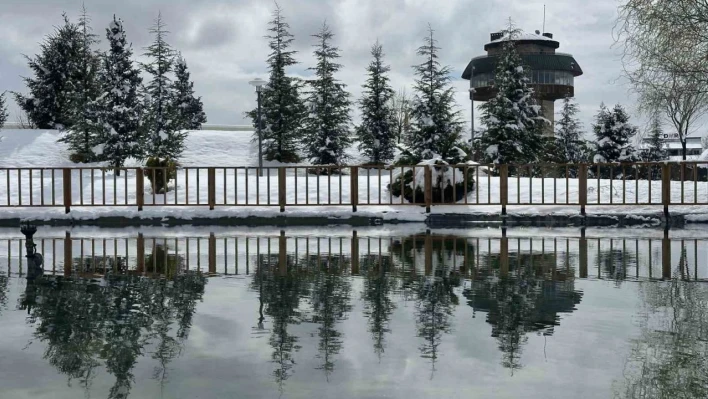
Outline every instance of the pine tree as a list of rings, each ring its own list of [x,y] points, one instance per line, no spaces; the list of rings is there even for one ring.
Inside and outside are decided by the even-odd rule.
[[[637,134],[637,128],[629,124],[629,117],[624,109],[621,105],[617,104],[611,112],[602,104],[593,128],[596,138],[596,153],[593,160],[598,163],[625,162],[632,162],[635,158],[635,150],[631,143],[631,139]]]
[[[302,137],[302,123],[307,114],[307,108],[300,96],[301,83],[296,79],[286,75],[286,67],[298,64],[294,57],[297,52],[289,49],[294,39],[278,4],[273,13],[273,18],[269,24],[270,33],[267,37],[271,51],[267,60],[270,73],[269,81],[263,88],[261,95],[262,108],[261,112],[264,158],[269,161],[288,162],[297,162],[301,159],[298,154],[298,144]],[[257,126],[257,108],[247,114],[254,122],[254,127]],[[254,135],[254,141],[258,139],[256,131]]]
[[[4,126],[5,122],[7,121],[8,115],[7,106],[5,100],[5,93],[3,92],[0,96],[0,131]]]
[[[178,122],[178,116],[174,105],[172,87],[169,75],[173,68],[174,52],[165,39],[168,32],[160,14],[159,14],[150,32],[154,37],[153,43],[147,47],[145,55],[152,60],[148,63],[143,65],[144,69],[152,78],[146,88],[146,101],[147,105],[145,127],[145,149],[148,155],[157,163],[167,160],[176,161],[183,151],[187,132],[177,130]]]
[[[175,106],[178,113],[178,130],[200,130],[202,125],[207,122],[206,115],[203,110],[203,105],[200,97],[194,97],[194,83],[190,81],[190,74],[187,68],[187,64],[183,57],[179,55],[174,66],[175,78],[172,89],[174,93]]]
[[[93,150],[94,146],[98,144],[98,136],[101,130],[97,123],[97,116],[94,102],[99,95],[100,87],[98,78],[101,66],[101,54],[91,48],[99,43],[97,35],[93,34],[90,25],[90,18],[84,5],[77,27],[80,33],[80,49],[77,60],[79,66],[75,79],[75,83],[70,102],[71,126],[60,140],[68,144],[72,154],[72,160],[76,162],[92,162],[97,160],[96,155]]]
[[[364,89],[362,97],[359,102],[362,116],[362,123],[356,131],[360,142],[359,148],[372,164],[381,164],[392,160],[394,156],[394,151],[396,140],[394,126],[394,111],[391,107],[391,102],[395,94],[394,90],[391,88],[387,74],[391,68],[384,64],[382,46],[377,42],[372,47],[371,52],[373,59],[367,68],[369,76],[363,87]]]
[[[646,142],[647,146],[641,153],[641,159],[646,162],[656,162],[668,160],[668,154],[665,148],[665,144],[663,138],[663,131],[660,120],[658,116],[654,116]]]
[[[23,79],[29,91],[29,95],[13,93],[20,108],[27,114],[29,121],[40,129],[67,129],[73,127],[72,103],[78,86],[77,77],[81,75],[82,66],[79,61],[84,47],[81,30],[78,25],[71,22],[64,13],[64,25],[59,27],[40,44],[41,52],[33,58],[27,57],[28,65],[34,76]]]
[[[503,32],[507,39],[498,58],[495,73],[494,87],[497,93],[492,99],[482,105],[482,123],[486,126],[486,130],[480,138],[480,147],[484,154],[486,162],[502,164],[515,163],[531,163],[537,161],[542,148],[541,131],[544,124],[549,122],[541,116],[541,107],[536,103],[527,70],[515,48],[514,39],[521,32],[510,23],[508,28]]]
[[[577,163],[584,162],[583,144],[581,128],[581,124],[576,115],[578,114],[578,106],[570,96],[563,99],[563,105],[560,113],[560,117],[556,122],[556,129],[555,136],[557,144],[557,148],[560,150],[558,156],[562,159],[561,163]]]
[[[435,39],[433,29],[429,27],[428,34],[424,39],[424,45],[418,48],[417,54],[425,58],[423,63],[414,67],[417,77],[414,88],[415,91],[411,114],[412,121],[411,132],[407,144],[415,162],[438,158],[451,163],[457,163],[462,161],[458,148],[463,126],[459,120],[458,112],[454,110],[454,90],[450,85],[450,68],[446,66],[442,67],[438,59],[439,48]]]
[[[344,151],[351,143],[349,128],[350,122],[349,109],[350,105],[349,94],[345,90],[345,85],[335,78],[335,73],[341,69],[341,65],[334,61],[340,57],[338,48],[331,45],[331,41],[334,36],[326,22],[318,33],[312,36],[318,39],[314,53],[317,62],[317,66],[309,69],[315,71],[315,79],[310,82],[311,88],[307,102],[310,108],[310,113],[304,122],[307,138],[306,153],[314,165],[339,165],[345,161]]]
[[[103,158],[114,168],[121,168],[128,157],[140,159],[143,155],[140,146],[140,134],[141,102],[139,90],[142,83],[139,69],[133,65],[131,45],[127,41],[122,20],[115,17],[106,30],[106,34],[110,47],[104,58],[104,71],[100,78],[103,93],[96,102],[98,120],[102,127],[100,141],[102,148],[100,152]]]

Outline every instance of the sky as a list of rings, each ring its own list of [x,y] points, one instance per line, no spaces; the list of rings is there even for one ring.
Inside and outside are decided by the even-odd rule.
[[[430,24],[441,47],[440,61],[452,69],[452,81],[461,118],[470,123],[469,82],[461,79],[461,74],[471,58],[484,54],[483,45],[489,41],[489,34],[502,29],[510,17],[523,31],[532,32],[543,28],[544,0],[278,0],[295,38],[294,47],[299,64],[291,68],[289,74],[305,77],[312,75],[314,34],[320,29],[325,21],[335,33],[334,44],[340,48],[343,67],[338,76],[355,99],[360,97],[370,57],[371,44],[380,41],[392,70],[390,76],[395,89],[405,89],[410,93],[414,81],[413,66],[423,61],[415,54]],[[268,41],[265,37],[275,2],[263,0],[84,0],[95,30],[103,40],[101,45],[106,46],[105,31],[114,14],[123,20],[128,40],[132,43],[138,60],[151,39],[148,30],[160,11],[170,33],[167,39],[185,58],[191,71],[197,95],[202,97],[209,124],[249,124],[244,113],[255,106],[255,92],[248,82],[256,77],[267,78]],[[621,80],[621,48],[614,44],[613,31],[620,3],[616,0],[559,0],[546,5],[545,27],[560,43],[559,51],[573,54],[585,73],[575,80],[575,93],[581,112],[580,117],[586,131],[591,129],[592,120],[602,102],[609,105],[621,103],[636,115],[634,100]],[[30,75],[24,55],[35,55],[44,37],[62,22],[62,11],[76,21],[82,5],[82,0],[0,0],[0,38],[0,91],[26,91],[21,77]],[[10,100],[10,121],[15,121],[17,106]],[[351,115],[358,121],[358,112],[354,109]],[[635,116],[634,122],[641,125],[641,119]]]

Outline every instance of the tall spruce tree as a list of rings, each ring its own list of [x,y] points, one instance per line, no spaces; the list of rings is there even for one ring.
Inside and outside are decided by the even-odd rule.
[[[461,152],[456,149],[459,144],[462,131],[462,125],[457,111],[455,111],[454,90],[450,85],[450,67],[441,65],[438,59],[439,48],[434,37],[434,30],[429,26],[427,35],[424,39],[424,45],[418,48],[417,54],[425,59],[422,64],[414,66],[416,77],[414,88],[415,92],[411,112],[412,123],[411,132],[406,143],[415,162],[428,159],[440,158],[451,163],[457,163],[461,161]]]
[[[262,108],[261,113],[263,144],[263,154],[266,160],[282,162],[297,162],[301,159],[298,154],[298,145],[302,137],[302,123],[307,114],[307,108],[300,96],[301,82],[297,79],[286,75],[286,68],[298,63],[294,58],[296,51],[289,49],[294,40],[280,8],[276,3],[276,8],[273,12],[273,18],[270,22],[268,39],[271,52],[267,60],[270,75],[268,83],[263,88],[261,95]],[[254,122],[257,127],[257,108],[247,114]],[[253,140],[257,140],[256,132]]]
[[[641,159],[646,162],[653,162],[664,161],[668,159],[668,154],[665,147],[663,131],[660,118],[657,115],[653,117],[650,129],[649,134],[646,140],[646,147],[641,152]]]
[[[494,86],[497,95],[482,105],[482,115],[481,119],[487,130],[480,137],[480,148],[483,152],[486,162],[502,164],[511,163],[529,163],[537,161],[542,148],[541,129],[548,121],[542,117],[541,108],[536,102],[528,73],[528,68],[524,66],[522,60],[515,47],[514,40],[521,32],[510,22],[508,27],[504,32],[505,42],[502,49],[502,53],[497,57]]]
[[[71,22],[66,14],[63,14],[64,24],[59,27],[40,44],[41,52],[33,58],[27,57],[28,65],[34,76],[22,78],[30,91],[28,95],[13,93],[18,105],[27,115],[29,121],[40,129],[67,129],[72,127],[74,116],[72,112],[72,102],[76,97],[76,92],[79,85],[77,79],[81,74],[83,67],[80,62],[84,46],[81,30],[78,25]]]
[[[335,62],[340,57],[338,48],[331,45],[331,41],[334,35],[325,22],[318,34],[313,35],[317,40],[314,53],[317,62],[317,66],[309,69],[315,71],[315,79],[310,82],[311,87],[307,102],[310,108],[310,113],[304,124],[307,137],[305,150],[312,163],[316,165],[339,165],[345,161],[345,149],[351,144],[349,107],[350,107],[349,93],[345,92],[345,85],[335,78],[335,73],[341,69],[341,65]]]
[[[190,80],[190,76],[185,59],[180,54],[176,60],[174,67],[175,79],[173,86],[174,98],[176,110],[178,114],[178,130],[199,130],[203,124],[207,121],[206,115],[203,109],[203,105],[200,97],[195,97],[194,92],[194,83]]]
[[[99,42],[90,25],[91,20],[84,5],[77,27],[80,33],[80,49],[77,60],[79,66],[75,78],[74,88],[70,100],[71,127],[59,141],[67,143],[72,153],[72,160],[80,162],[92,162],[98,159],[93,150],[94,146],[98,144],[98,137],[100,133],[100,128],[97,124],[96,108],[94,102],[100,93],[99,77],[101,66],[101,54],[92,48]]]
[[[178,131],[178,116],[174,100],[171,81],[169,74],[173,71],[174,53],[171,47],[165,40],[168,33],[160,13],[149,32],[155,37],[152,44],[146,48],[145,56],[149,57],[151,61],[143,65],[146,72],[152,77],[146,88],[146,92],[145,149],[146,153],[153,161],[153,165],[166,160],[176,161],[184,150],[184,142],[187,135],[186,131]]]
[[[629,123],[629,116],[621,105],[617,104],[613,110],[608,110],[603,103],[596,117],[596,121],[593,128],[596,138],[596,153],[594,157],[594,161],[599,163],[622,162],[630,162],[636,160],[635,150],[631,142],[632,138],[637,134],[637,128]]]
[[[132,63],[132,47],[127,41],[122,20],[115,17],[106,30],[106,35],[110,47],[103,60],[104,68],[100,78],[101,86],[103,93],[96,102],[97,119],[101,125],[100,147],[102,147],[100,154],[114,168],[121,168],[128,157],[140,159],[143,155],[140,145],[140,128],[141,108],[142,104],[139,91],[142,81],[139,69]]]
[[[578,111],[578,106],[571,97],[564,97],[563,104],[560,114],[560,118],[556,121],[556,128],[555,137],[560,154],[557,155],[562,159],[562,163],[577,163],[585,161],[583,147],[584,142],[582,139],[581,123],[577,117]]]
[[[384,64],[382,45],[377,41],[372,47],[371,52],[373,59],[367,68],[368,78],[363,86],[364,90],[359,103],[362,116],[362,123],[357,129],[357,134],[360,142],[359,149],[373,164],[381,164],[391,161],[394,157],[394,150],[396,142],[394,111],[391,106],[395,93],[390,84],[389,78],[387,74],[390,70],[389,66]]]

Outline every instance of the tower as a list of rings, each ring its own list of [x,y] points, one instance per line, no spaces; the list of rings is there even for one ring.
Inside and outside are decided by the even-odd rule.
[[[513,39],[516,48],[526,66],[530,69],[529,77],[539,103],[542,107],[544,117],[552,123],[543,130],[545,135],[553,135],[553,126],[555,109],[554,102],[567,96],[574,96],[574,78],[584,73],[572,55],[556,52],[560,45],[558,41],[553,39],[553,34],[537,31],[533,33],[521,33]],[[472,59],[464,71],[462,78],[470,81],[470,98],[472,106],[472,138],[474,138],[474,101],[487,101],[497,94],[494,85],[494,75],[498,57],[502,50],[505,42],[511,39],[502,32],[490,33],[490,42],[483,46],[488,55],[479,56]]]

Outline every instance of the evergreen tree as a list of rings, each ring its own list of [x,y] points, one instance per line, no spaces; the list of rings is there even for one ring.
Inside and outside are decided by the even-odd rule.
[[[3,92],[0,96],[0,131],[4,126],[5,122],[6,122],[8,117],[7,106],[5,102],[5,93]]]
[[[454,90],[450,85],[450,67],[442,66],[438,60],[439,47],[437,47],[433,29],[429,27],[429,34],[424,39],[424,45],[418,48],[417,54],[425,58],[423,63],[414,67],[417,78],[414,87],[415,92],[413,100],[411,115],[412,121],[411,132],[407,143],[414,161],[419,162],[423,160],[439,158],[452,163],[457,163],[462,161],[458,147],[462,131],[462,125],[458,118],[458,112],[454,110]]]
[[[314,53],[317,63],[316,67],[309,69],[315,71],[315,78],[311,83],[311,88],[307,102],[310,108],[310,114],[305,120],[305,131],[307,135],[306,153],[314,165],[339,165],[345,161],[344,151],[351,143],[349,128],[350,123],[349,108],[350,104],[349,95],[345,90],[345,85],[335,78],[335,74],[342,66],[334,61],[340,57],[338,48],[331,45],[331,41],[334,36],[326,22],[318,33],[312,36],[318,39]]]
[[[637,128],[629,124],[629,117],[623,107],[618,104],[610,111],[602,104],[593,128],[596,138],[596,153],[593,160],[598,163],[625,162],[631,162],[635,160],[635,150],[631,143],[631,139],[637,134]]]
[[[298,64],[294,57],[297,52],[289,49],[294,39],[277,3],[270,23],[268,39],[271,52],[267,60],[270,73],[269,81],[263,88],[261,95],[262,108],[261,113],[264,158],[269,161],[288,162],[297,162],[301,159],[298,154],[298,144],[302,135],[302,123],[307,114],[307,109],[299,94],[301,83],[296,79],[286,75],[286,67]],[[257,108],[247,114],[257,125]],[[256,131],[254,135],[254,141],[258,139]]]
[[[87,13],[85,6],[82,6],[82,13],[77,26],[80,34],[80,46],[76,62],[78,66],[74,80],[74,88],[71,94],[69,109],[71,121],[71,127],[60,140],[68,144],[72,154],[72,161],[77,162],[92,162],[97,160],[93,150],[97,142],[100,129],[96,122],[97,115],[94,102],[100,93],[99,75],[101,66],[101,54],[91,48],[98,43],[97,35],[93,34],[90,25],[91,20]]]
[[[581,123],[577,118],[578,106],[570,96],[563,99],[563,106],[560,113],[560,117],[556,122],[556,141],[558,146],[559,152],[558,156],[562,158],[561,163],[577,163],[584,162],[583,144],[581,128]]]
[[[514,40],[520,32],[510,23],[508,28],[504,32],[506,40],[501,53],[498,57],[495,73],[494,89],[498,93],[491,99],[482,105],[482,122],[486,126],[486,130],[480,138],[480,146],[486,162],[502,164],[515,163],[531,163],[537,161],[542,148],[541,131],[544,123],[549,123],[542,116],[540,106],[536,104],[527,69],[524,65],[515,47]]]
[[[194,97],[194,83],[190,81],[190,74],[187,68],[186,61],[180,55],[177,59],[174,67],[175,79],[173,86],[175,106],[178,114],[178,130],[200,130],[202,125],[207,122],[206,115],[203,110],[203,105],[200,97]]]
[[[174,106],[172,86],[169,74],[173,69],[174,56],[172,48],[165,39],[169,32],[165,30],[166,26],[162,20],[160,13],[150,31],[154,38],[153,43],[147,47],[145,55],[152,60],[148,63],[143,65],[144,69],[152,78],[146,88],[146,97],[145,140],[146,138],[145,149],[148,155],[158,164],[164,160],[176,160],[183,151],[187,132],[177,130],[178,124],[178,115]]]
[[[396,141],[394,126],[394,111],[391,107],[391,102],[395,94],[394,90],[391,88],[387,74],[390,70],[390,66],[384,65],[382,45],[377,42],[372,47],[371,52],[373,59],[367,69],[369,76],[364,86],[363,95],[359,102],[362,115],[362,123],[356,131],[360,142],[359,148],[372,164],[381,164],[392,160],[394,156],[394,149]]]
[[[668,155],[665,146],[663,138],[663,131],[660,120],[658,116],[654,116],[646,142],[647,146],[641,153],[641,159],[646,162],[653,162],[664,161],[668,159]]]
[[[121,168],[128,157],[141,158],[143,154],[140,145],[140,130],[141,104],[139,89],[142,82],[139,69],[133,65],[131,45],[127,41],[122,20],[115,17],[106,30],[106,34],[110,47],[104,58],[104,71],[100,78],[103,93],[96,102],[97,114],[102,127],[100,140],[102,148],[100,152],[103,158],[114,168]]]
[[[33,58],[27,57],[28,65],[34,76],[23,79],[29,91],[29,95],[14,93],[16,101],[21,109],[27,114],[29,121],[41,129],[71,129],[74,116],[72,112],[72,102],[76,97],[77,88],[81,86],[76,79],[82,75],[81,54],[83,53],[84,43],[81,29],[78,25],[71,22],[65,13],[63,26],[59,27],[40,44],[41,52]]]

